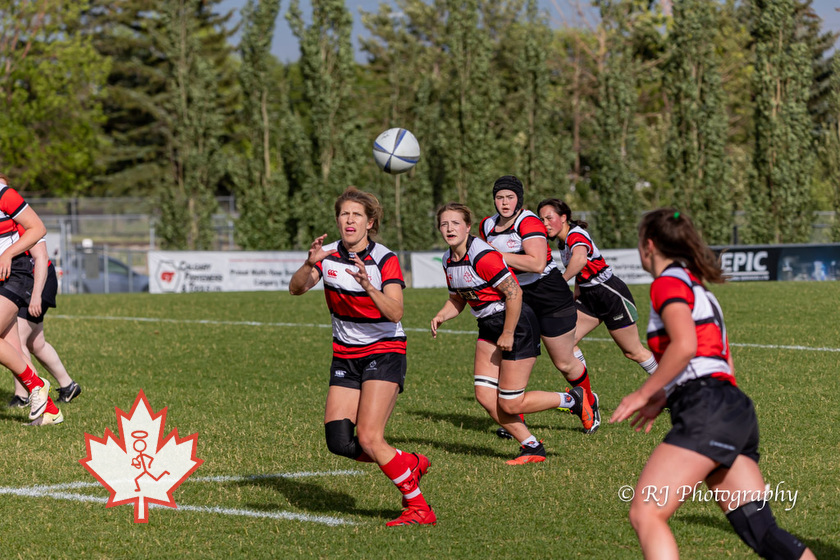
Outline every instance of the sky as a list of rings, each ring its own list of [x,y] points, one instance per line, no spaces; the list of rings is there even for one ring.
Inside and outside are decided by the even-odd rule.
[[[282,62],[293,62],[299,58],[298,44],[285,18],[291,0],[281,0],[280,11],[277,19],[272,47],[272,53]],[[542,8],[547,14],[552,27],[561,27],[565,25],[578,25],[582,23],[571,6],[576,4],[567,0],[539,0]],[[346,0],[346,5],[354,19],[353,38],[359,63],[365,61],[364,54],[359,52],[358,36],[367,34],[361,23],[360,10],[367,12],[378,12],[378,5],[386,0]],[[824,29],[840,32],[840,0],[814,0],[812,4],[815,11],[824,20]],[[223,0],[218,6],[221,13],[234,10],[234,19],[238,22],[240,9],[246,4],[246,0]],[[305,19],[311,16],[311,5],[309,0],[299,0]],[[582,0],[581,4],[589,4],[586,0]]]

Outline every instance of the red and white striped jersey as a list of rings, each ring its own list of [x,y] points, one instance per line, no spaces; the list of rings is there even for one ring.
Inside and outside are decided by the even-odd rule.
[[[574,226],[569,230],[564,241],[558,241],[558,247],[563,265],[567,267],[572,256],[573,249],[581,245],[587,248],[587,262],[582,269],[576,276],[576,284],[585,287],[594,286],[604,282],[612,276],[612,269],[603,258],[587,230],[579,226]]]
[[[344,358],[358,358],[379,353],[392,352],[406,354],[406,337],[401,322],[393,322],[384,317],[368,295],[346,270],[358,270],[352,256],[339,240],[323,247],[325,251],[335,251],[316,265],[324,282],[326,301],[332,317],[334,356]],[[366,249],[357,255],[363,262],[373,288],[381,291],[385,285],[394,283],[404,288],[405,284],[397,256],[383,245],[370,241]]]
[[[546,266],[541,273],[526,272],[510,267],[515,273],[520,285],[525,286],[535,282],[552,271],[557,266],[553,259],[550,247],[548,246],[546,229],[540,218],[529,210],[522,210],[511,227],[501,232],[494,231],[500,218],[499,214],[487,217],[481,222],[479,229],[481,238],[490,244],[497,250],[504,253],[526,254],[521,244],[524,240],[532,238],[542,238],[546,245]]]
[[[459,295],[467,302],[473,315],[480,319],[505,310],[504,296],[495,288],[508,277],[517,278],[505,263],[501,254],[484,241],[469,234],[467,240],[467,251],[463,259],[456,261],[452,259],[451,250],[447,250],[443,257],[442,262],[450,293]]]
[[[650,285],[651,311],[647,332],[648,345],[658,362],[670,343],[670,338],[665,329],[661,317],[662,310],[669,304],[676,302],[689,304],[695,325],[697,340],[697,351],[684,370],[673,379],[665,388],[669,395],[673,388],[690,380],[707,376],[724,380],[736,385],[735,379],[728,362],[730,350],[721,308],[715,296],[688,270],[677,265],[671,265]]]
[[[17,224],[14,219],[29,206],[16,190],[3,184],[0,188],[0,253],[6,250],[15,242],[19,239]]]

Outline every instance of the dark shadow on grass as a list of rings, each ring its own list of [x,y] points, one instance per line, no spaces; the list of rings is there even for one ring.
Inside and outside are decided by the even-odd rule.
[[[426,411],[412,410],[407,412],[422,419],[447,422],[458,428],[480,432],[485,432],[496,429],[497,425],[488,415],[481,416],[451,413],[438,413]]]
[[[704,515],[696,514],[680,515],[679,520],[683,522],[698,525],[704,525],[711,528],[718,529],[724,532],[734,534],[734,530],[722,513],[719,515]],[[800,535],[795,535],[802,542],[811,549],[815,556],[820,559],[840,559],[840,548],[832,544],[823,542],[818,539],[811,539],[805,538]],[[744,544],[745,549],[748,546]]]
[[[10,408],[6,405],[11,399],[14,393],[7,393],[0,397],[0,422],[7,422],[19,424],[26,423],[28,422],[27,414],[29,410],[29,406],[22,408]]]
[[[297,478],[255,478],[237,482],[241,486],[255,486],[265,488],[282,494],[291,505],[304,511],[323,514],[330,513],[337,513],[389,519],[399,515],[399,510],[383,509],[362,509],[355,507],[356,499],[347,493],[325,489],[317,484],[309,482],[303,482]],[[246,507],[261,511],[274,511],[286,508],[286,504],[249,503]],[[382,484],[388,482],[383,479]]]
[[[452,453],[470,456],[480,457],[503,458],[508,459],[513,457],[518,447],[512,444],[510,452],[501,453],[494,449],[486,447],[459,442],[443,441],[436,441],[420,438],[411,438],[391,437],[388,441],[394,445],[399,444],[416,444],[428,447],[434,447]],[[495,434],[488,432],[488,437],[496,438]]]
[[[419,418],[427,420],[448,422],[456,428],[489,434],[496,438],[495,433],[498,426],[488,415],[480,416],[452,413],[440,413],[417,410],[405,411]],[[560,426],[537,423],[539,416],[535,415],[527,415],[526,420],[528,426],[539,440],[546,430],[565,432],[582,432],[581,424]],[[576,418],[570,414],[570,418]]]

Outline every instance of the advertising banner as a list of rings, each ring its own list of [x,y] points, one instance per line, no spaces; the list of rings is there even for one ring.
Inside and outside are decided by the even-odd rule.
[[[837,280],[840,276],[838,272],[838,263],[840,263],[840,244],[828,244],[824,245],[777,245],[718,247],[713,249],[720,255],[723,271],[730,276],[730,281],[748,281],[752,280],[763,281],[820,281]]]
[[[307,252],[253,252],[249,251],[221,252],[150,251],[148,255],[148,263],[150,275],[150,293],[179,293],[209,291],[227,292],[232,291],[268,291],[287,290],[292,276],[307,258]],[[320,283],[314,288],[322,290],[324,286]]]
[[[412,287],[417,288],[435,288],[446,287],[446,280],[442,266],[442,258],[444,250],[433,252],[411,252]]]

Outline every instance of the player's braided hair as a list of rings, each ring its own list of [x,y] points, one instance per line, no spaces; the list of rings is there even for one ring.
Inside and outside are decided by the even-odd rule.
[[[365,214],[368,220],[373,220],[373,224],[368,233],[371,237],[378,233],[383,211],[380,203],[376,197],[372,194],[358,189],[351,185],[339,196],[335,203],[335,217],[338,218],[342,205],[346,202],[355,202],[361,204],[365,209]]]
[[[723,283],[726,279],[721,268],[719,259],[703,240],[689,216],[673,208],[663,208],[646,213],[643,217],[639,227],[639,237],[642,242],[648,239],[652,240],[657,249],[666,257],[679,262],[688,269],[700,280],[715,283]]]

